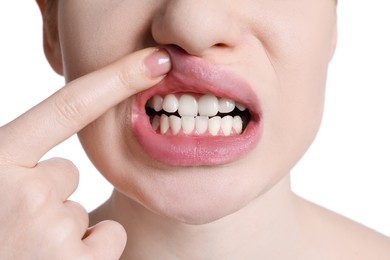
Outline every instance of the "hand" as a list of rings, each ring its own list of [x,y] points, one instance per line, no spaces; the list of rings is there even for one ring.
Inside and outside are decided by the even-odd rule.
[[[134,94],[158,83],[170,69],[170,63],[165,52],[150,48],[134,53],[102,69],[82,77],[68,84],[53,95],[15,120],[0,128],[0,259],[118,259],[122,253],[126,242],[126,233],[121,225],[112,221],[104,221],[89,229],[88,212],[78,204],[67,199],[76,190],[78,183],[78,169],[69,161],[57,158],[39,162],[44,154],[52,148],[80,130],[115,105]],[[157,65],[163,57],[167,62]]]

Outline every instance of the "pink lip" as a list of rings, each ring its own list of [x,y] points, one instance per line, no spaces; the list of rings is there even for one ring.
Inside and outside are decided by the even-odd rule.
[[[173,66],[171,71],[164,80],[152,88],[138,94],[133,108],[132,121],[135,137],[143,149],[150,157],[168,165],[181,166],[220,165],[235,161],[251,151],[256,145],[260,139],[262,127],[260,108],[256,96],[250,87],[244,80],[214,64],[205,61],[197,57],[189,55],[177,48],[170,46],[164,46],[170,54]],[[220,97],[230,98],[243,104],[248,108],[251,114],[251,120],[242,134],[227,137],[215,136],[177,136],[157,134],[152,128],[145,110],[145,105],[149,98],[155,95],[164,95],[177,92],[194,93],[210,93]]]

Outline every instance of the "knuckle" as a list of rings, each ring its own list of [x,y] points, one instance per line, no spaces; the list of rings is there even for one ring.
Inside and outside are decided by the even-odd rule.
[[[76,165],[71,161],[67,159],[61,158],[54,158],[51,160],[55,161],[58,170],[65,172],[78,180],[79,176],[79,171]]]
[[[88,212],[85,207],[83,207],[80,203],[73,201],[69,200],[65,202],[71,209],[73,214],[78,221],[79,222],[86,226],[86,228],[87,228],[89,221],[89,216]]]
[[[118,71],[117,78],[119,82],[119,86],[126,89],[130,86],[135,86],[140,76],[138,75],[141,75],[145,74],[144,69],[141,68],[145,67],[140,64],[139,66],[124,66],[119,70]]]
[[[50,245],[51,251],[58,252],[65,248],[70,246],[75,249],[81,244],[80,239],[77,222],[75,218],[69,214],[60,210],[56,215],[54,212],[52,216],[55,216],[55,221],[49,221],[50,224],[46,223],[47,227],[48,227],[42,235],[43,236],[42,241],[47,241]],[[75,255],[79,256],[78,249],[74,252],[69,252],[69,258],[60,258],[63,259],[80,259],[78,258],[70,258],[70,255],[76,256]]]
[[[88,216],[88,212],[86,208],[81,204],[75,201],[69,201],[67,202],[71,202],[78,211],[83,215],[87,217]]]
[[[78,226],[74,218],[69,215],[66,215],[61,217],[61,218],[57,220],[55,227],[52,228],[51,233],[52,231],[52,236],[57,237],[57,240],[59,244],[63,243],[76,234],[76,229],[77,231]]]
[[[75,93],[66,88],[59,90],[58,95],[55,95],[54,102],[54,108],[57,113],[57,121],[62,125],[67,127],[77,125],[81,118],[83,118],[84,111],[86,110],[87,102],[85,99],[81,98]]]
[[[36,176],[27,181],[27,185],[23,185],[22,189],[22,197],[24,208],[23,206],[24,211],[30,215],[40,214],[48,205],[53,197],[55,193],[54,188],[48,182],[41,178]]]

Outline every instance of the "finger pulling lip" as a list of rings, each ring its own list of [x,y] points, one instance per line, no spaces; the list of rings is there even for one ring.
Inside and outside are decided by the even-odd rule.
[[[260,106],[255,94],[247,82],[233,73],[228,71],[220,66],[189,55],[180,49],[172,46],[165,46],[171,57],[172,69],[160,83],[149,89],[138,94],[132,109],[132,125],[136,139],[146,154],[156,160],[169,165],[180,166],[219,165],[235,161],[251,151],[259,141],[262,133],[262,124]],[[149,118],[145,110],[145,105],[150,98],[156,95],[162,96],[175,93],[211,94],[221,98],[231,99],[244,105],[250,112],[251,118],[242,134],[229,136],[219,136],[201,135],[197,136],[185,135],[162,135],[153,130]]]

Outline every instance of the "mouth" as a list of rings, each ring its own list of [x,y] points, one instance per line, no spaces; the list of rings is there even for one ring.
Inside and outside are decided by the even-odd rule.
[[[227,164],[239,159],[252,150],[259,141],[262,131],[262,123],[260,109],[256,96],[248,84],[242,79],[232,73],[227,71],[220,66],[206,62],[199,58],[191,56],[176,48],[168,46],[165,47],[170,54],[173,66],[171,72],[157,85],[137,95],[132,111],[132,123],[135,137],[145,153],[152,158],[162,163],[174,166],[207,166]]]
[[[147,101],[145,108],[146,113],[149,117],[152,129],[158,134],[165,135],[209,136],[225,136],[238,135],[242,134],[251,118],[250,112],[244,105],[239,103],[234,100],[226,98],[219,98],[212,94],[186,93],[177,93],[175,94],[169,94],[164,97],[157,95],[154,96]]]

